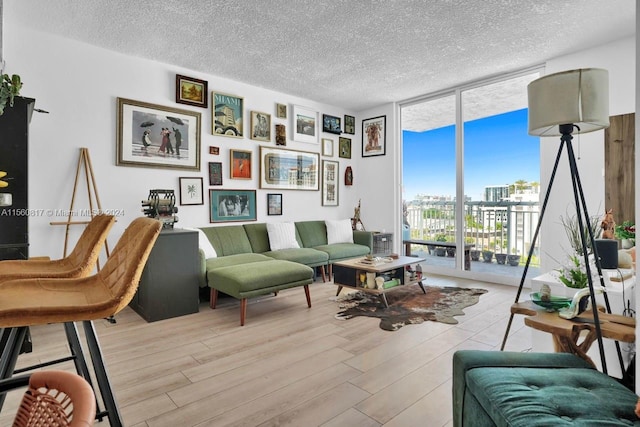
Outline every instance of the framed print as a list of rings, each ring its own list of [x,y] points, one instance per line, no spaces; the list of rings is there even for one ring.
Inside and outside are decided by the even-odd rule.
[[[231,179],[252,179],[252,152],[244,150],[238,150],[230,149],[230,160],[231,158],[230,171],[231,169],[230,175]]]
[[[267,215],[282,215],[282,193],[268,193],[267,196]]]
[[[353,116],[345,115],[344,118],[344,133],[351,134],[355,134],[355,117]]]
[[[386,116],[373,117],[375,118],[366,119],[362,121],[362,157],[368,157],[381,155],[385,155],[386,149]]]
[[[318,113],[308,108],[295,105],[293,105],[293,112],[292,116],[293,124],[293,140],[301,142],[312,143],[318,144],[317,135],[318,137]]]
[[[340,137],[339,140],[339,157],[342,158],[351,159],[351,139],[349,138]]]
[[[286,119],[287,117],[287,105],[285,104],[276,103],[276,116],[277,118]]]
[[[283,124],[276,124],[275,127],[275,142],[277,146],[286,146],[286,126]]]
[[[204,205],[203,190],[203,178],[199,177],[179,177],[180,205]]]
[[[200,171],[200,128],[201,114],[196,112],[158,105],[122,98],[117,98],[116,166],[133,166],[193,170]]]
[[[322,160],[322,206],[338,206],[338,200],[339,180],[338,176],[339,168],[339,161]]]
[[[257,217],[256,202],[256,190],[223,190],[209,189],[210,203],[210,223],[221,222],[248,221],[256,221]]]
[[[214,146],[210,146],[209,149],[209,154],[214,155],[219,155],[219,147]]]
[[[208,82],[206,81],[177,74],[176,77],[176,103],[198,106],[204,108],[208,108]]]
[[[323,132],[338,134],[342,133],[341,126],[341,120],[339,117],[323,114]]]
[[[264,141],[269,142],[271,141],[271,115],[266,113],[255,111],[251,111],[250,115],[251,121],[251,127],[250,138],[254,140]]]
[[[323,138],[322,141],[322,155],[332,157],[333,155],[333,140],[327,138]]]
[[[244,98],[232,95],[222,93],[212,92],[212,101],[213,105],[212,112],[212,134],[229,137],[239,138],[243,138],[243,130],[244,120],[243,116]]]
[[[279,148],[275,148],[264,146],[260,146],[260,188],[265,189],[317,190],[319,190],[319,153],[315,153]]]
[[[223,185],[222,168],[222,162],[209,162],[208,167],[209,165],[209,186],[219,186]]]

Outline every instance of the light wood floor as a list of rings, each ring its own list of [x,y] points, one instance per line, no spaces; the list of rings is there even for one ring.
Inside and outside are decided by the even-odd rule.
[[[344,321],[334,319],[338,309],[334,298],[336,286],[319,281],[311,285],[312,309],[307,308],[302,287],[284,291],[276,297],[271,296],[249,301],[245,327],[239,327],[239,302],[228,298],[215,311],[202,302],[199,313],[148,324],[128,307],[118,315],[116,324],[101,321],[96,324],[110,377],[126,426],[139,427],[240,426],[351,426],[451,426],[451,362],[453,352],[459,349],[499,349],[517,288],[445,277],[429,277],[426,284],[444,286],[481,287],[489,290],[476,305],[466,308],[457,325],[430,322],[406,326],[395,332],[380,330],[377,319],[360,317]],[[60,324],[32,328],[34,352],[19,357],[19,366],[67,355],[66,341]],[[526,351],[531,347],[531,331],[524,326],[522,316],[515,315],[507,350]],[[11,392],[0,415],[0,425],[10,425],[20,393]],[[70,362],[56,368],[73,370]],[[108,426],[106,421],[95,425]]]

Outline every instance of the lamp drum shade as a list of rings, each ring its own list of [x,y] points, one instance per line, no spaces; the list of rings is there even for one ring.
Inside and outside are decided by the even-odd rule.
[[[529,134],[540,136],[562,136],[558,125],[573,124],[579,127],[579,133],[586,133],[609,127],[609,104],[608,71],[603,69],[587,68],[556,73],[544,76],[531,82],[528,86]]]

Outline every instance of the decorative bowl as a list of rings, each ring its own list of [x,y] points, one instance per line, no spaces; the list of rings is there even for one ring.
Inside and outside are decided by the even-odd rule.
[[[530,296],[532,302],[539,306],[543,307],[549,311],[556,311],[571,305],[572,299],[565,297],[551,295],[549,300],[545,301],[541,299],[540,293],[536,292],[537,293],[531,293]]]

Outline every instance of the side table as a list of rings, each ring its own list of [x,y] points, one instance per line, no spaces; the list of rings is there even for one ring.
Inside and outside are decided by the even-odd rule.
[[[135,311],[148,322],[161,320],[199,312],[198,257],[198,233],[192,230],[174,229],[163,229],[158,237],[145,266],[136,294],[129,305]]]

